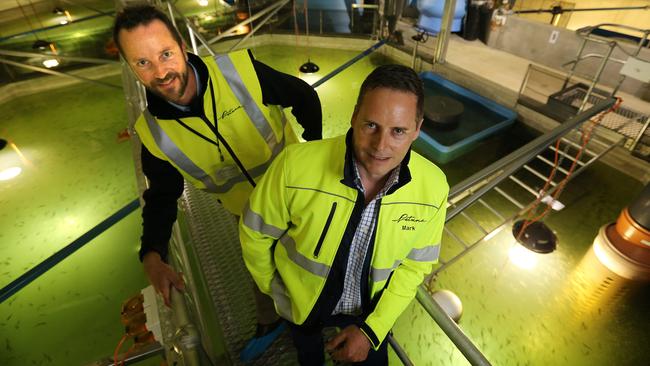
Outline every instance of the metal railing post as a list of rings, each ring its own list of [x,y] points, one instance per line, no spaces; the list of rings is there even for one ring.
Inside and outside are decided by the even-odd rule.
[[[636,146],[643,136],[648,128],[650,124],[650,115],[648,116],[647,116],[646,120],[643,126],[640,130],[638,135],[636,136],[631,145],[629,149],[630,151],[634,151],[636,147]]]
[[[187,27],[188,33],[190,40],[193,52],[198,55],[198,49],[196,41],[192,27],[189,26],[189,21],[186,25]]]
[[[578,63],[585,48],[588,40],[587,38],[584,38],[576,57],[576,59],[571,69],[567,74],[567,76],[563,85],[562,89],[566,88],[571,78],[572,78]]]
[[[443,12],[443,17],[441,23],[441,28],[439,33],[437,36],[437,40],[436,45],[434,51],[434,57],[433,62],[442,64],[445,63],[446,52],[448,45],[448,39],[450,34],[451,28],[451,24],[453,20],[453,14],[455,10],[456,0],[446,0]]]
[[[606,56],[602,60],[600,64],[596,74],[590,85],[582,102],[577,112],[582,112],[587,103],[590,96],[602,74],[616,44],[615,42],[611,42],[607,45],[609,45],[609,49]]]

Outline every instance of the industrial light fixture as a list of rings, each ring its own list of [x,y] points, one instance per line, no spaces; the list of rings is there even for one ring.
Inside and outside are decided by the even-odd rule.
[[[308,61],[299,67],[300,72],[305,73],[315,73],[319,71],[319,67],[308,59]]]
[[[52,43],[41,39],[37,39],[32,45],[32,49],[41,51],[52,48],[51,47]]]
[[[59,7],[55,7],[52,12],[54,14],[66,17],[60,20],[59,19],[59,24],[63,25],[67,24],[72,21],[72,19],[70,13],[66,9]]]
[[[308,61],[299,67],[299,71],[306,74],[315,73],[319,71],[319,67],[315,63],[311,62],[310,58],[308,53]],[[305,21],[305,32],[307,39],[307,47],[309,48],[309,33],[308,10],[308,4],[307,0],[305,0],[303,4],[303,14]],[[294,22],[296,22],[296,9],[294,3],[293,12],[294,18]],[[298,38],[298,29],[297,24],[295,28],[296,36]]]
[[[542,221],[527,222],[527,220],[519,220],[513,224],[512,232],[518,243],[519,243],[524,247],[536,253],[551,253],[557,248],[557,237],[553,231]]]
[[[42,61],[43,65],[47,68],[51,68],[55,67],[59,65],[59,61],[55,58],[49,58]]]
[[[207,0],[197,0],[198,4],[199,5],[204,7],[208,5],[209,1]]]

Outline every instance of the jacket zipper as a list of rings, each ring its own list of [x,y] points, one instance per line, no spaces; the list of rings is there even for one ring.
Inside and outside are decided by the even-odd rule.
[[[321,248],[325,237],[335,212],[337,204],[336,202],[333,202],[329,215],[327,219],[323,230],[313,253],[314,258],[317,258],[319,254]]]

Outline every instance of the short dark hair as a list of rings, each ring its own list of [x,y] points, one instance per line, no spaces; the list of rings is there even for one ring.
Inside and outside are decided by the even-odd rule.
[[[423,115],[424,94],[422,81],[417,74],[412,68],[406,66],[395,64],[381,65],[371,72],[362,83],[355,108],[359,108],[366,93],[377,88],[386,88],[402,92],[413,93],[417,98],[417,107],[416,116],[418,120],[422,119]]]
[[[168,29],[176,42],[182,47],[182,40],[180,35],[167,15],[157,8],[150,5],[145,4],[126,7],[116,14],[113,30],[113,38],[121,54],[123,54],[123,50],[119,40],[119,32],[123,29],[128,31],[141,25],[147,25],[155,20],[160,20]]]

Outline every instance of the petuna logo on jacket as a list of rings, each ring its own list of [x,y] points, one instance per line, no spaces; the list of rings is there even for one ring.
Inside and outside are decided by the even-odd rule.
[[[397,218],[392,220],[393,222],[398,223],[402,223],[402,230],[407,231],[414,231],[416,228],[414,224],[422,223],[427,221],[428,220],[418,218],[412,215],[410,215],[405,213],[403,214]]]
[[[240,106],[223,111],[219,119],[223,119],[228,116],[232,114],[238,110],[242,108],[241,104]]]

